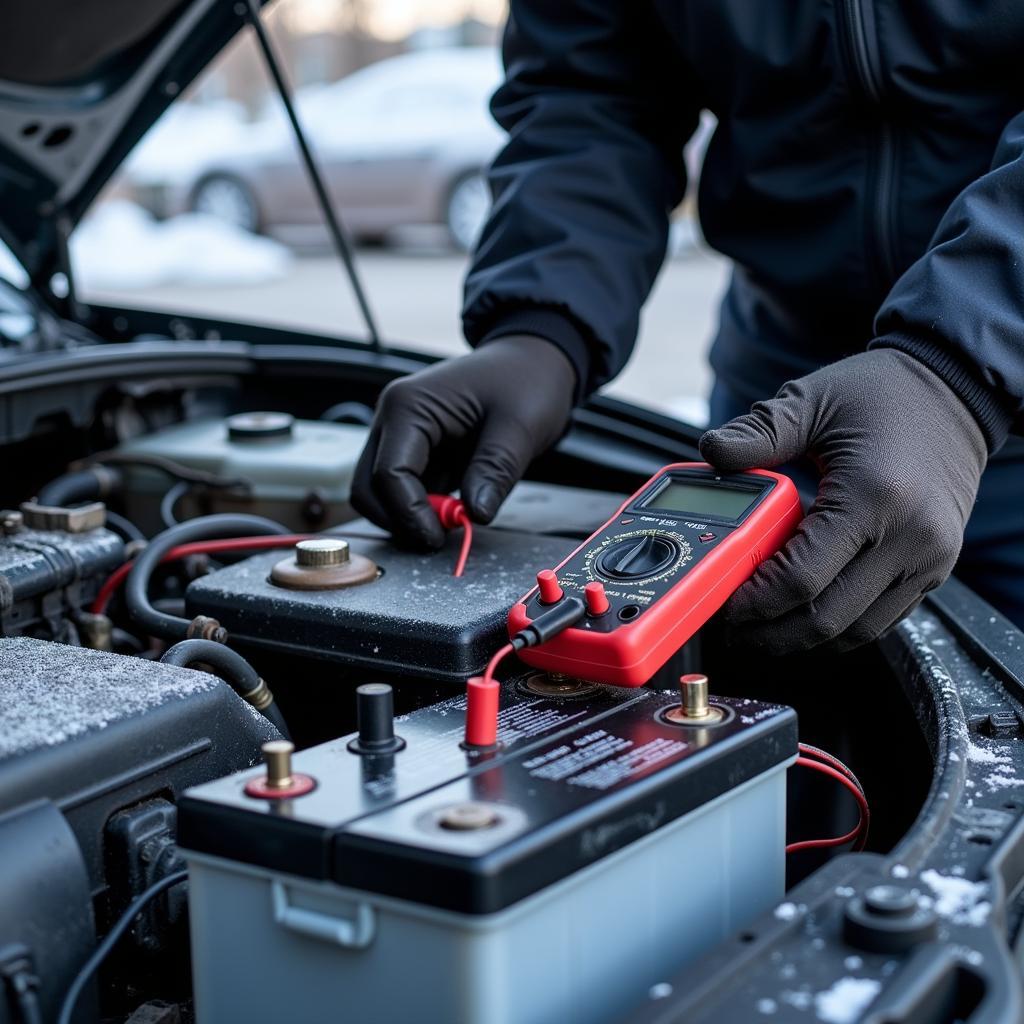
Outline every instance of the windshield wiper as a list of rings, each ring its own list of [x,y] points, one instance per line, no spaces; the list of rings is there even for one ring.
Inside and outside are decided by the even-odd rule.
[[[291,93],[260,17],[259,0],[245,0],[244,6],[235,9],[245,16],[253,28],[267,67],[283,104],[310,181],[327,224],[333,245],[344,266],[367,330],[371,347],[376,351],[384,351],[378,330],[357,270],[351,243],[346,234],[339,215],[327,191],[324,182],[296,113]]]

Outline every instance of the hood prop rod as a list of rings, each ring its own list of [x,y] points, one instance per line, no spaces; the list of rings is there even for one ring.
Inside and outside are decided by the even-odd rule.
[[[344,266],[368,333],[370,345],[375,352],[383,352],[383,345],[356,266],[351,243],[344,230],[341,219],[329,194],[297,115],[290,90],[260,17],[259,0],[246,0],[235,6],[236,12],[249,21],[254,31],[267,68],[274,82],[289,121],[307,173],[328,227],[334,247]]]

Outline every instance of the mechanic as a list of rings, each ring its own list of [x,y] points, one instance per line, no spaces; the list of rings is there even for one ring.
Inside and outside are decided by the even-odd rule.
[[[724,471],[775,466],[808,457],[821,475],[816,499],[796,538],[732,597],[724,612],[737,637],[776,653],[830,642],[844,649],[869,641],[904,616],[952,571],[1024,628],[1024,441],[1018,436],[1024,419],[1024,5],[1006,0],[808,0],[769,4],[738,0],[564,0],[513,0],[504,42],[506,80],[492,101],[493,115],[510,136],[489,174],[495,204],[465,283],[464,330],[475,351],[393,383],[383,394],[352,498],[358,510],[410,540],[436,548],[443,535],[424,490],[458,487],[473,519],[486,524],[530,462],[563,435],[572,407],[618,373],[631,353],[640,311],[664,257],[670,212],[685,195],[684,147],[705,108],[718,118],[700,179],[699,216],[708,243],[735,263],[710,358],[716,376],[711,402],[712,429],[700,439],[702,456]]]

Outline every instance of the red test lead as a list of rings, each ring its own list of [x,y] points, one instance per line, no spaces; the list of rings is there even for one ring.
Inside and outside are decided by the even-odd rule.
[[[428,500],[444,529],[448,531],[461,528],[464,532],[460,551],[452,575],[459,578],[463,575],[473,539],[472,525],[462,501],[449,495],[433,495],[428,495]]]

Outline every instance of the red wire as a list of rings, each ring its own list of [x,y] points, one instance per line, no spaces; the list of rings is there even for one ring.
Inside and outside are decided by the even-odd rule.
[[[498,665],[504,657],[514,652],[515,648],[509,643],[500,648],[492,657],[487,665],[482,678],[485,683],[494,682],[493,675]]]
[[[463,529],[463,536],[459,554],[452,574],[455,578],[463,576],[473,539],[472,525],[467,515],[463,512],[459,518],[459,523]]]
[[[798,850],[836,846],[852,840],[856,840],[854,849],[863,849],[866,842],[870,820],[870,811],[863,789],[850,769],[831,755],[813,748],[806,748],[809,751],[814,751],[816,756],[828,760],[829,764],[804,756],[798,756],[796,764],[819,772],[828,776],[846,787],[858,803],[860,814],[859,822],[855,829],[843,836],[798,842],[787,845],[786,850],[787,854]],[[798,747],[803,754],[806,745],[802,744]]]
[[[787,845],[786,850],[787,854],[806,849],[817,849],[842,845],[857,837],[860,832],[860,823],[845,835],[826,839],[810,840],[795,842]]]
[[[161,560],[161,564],[181,559],[194,554],[210,554],[237,551],[271,549],[293,546],[300,541],[309,539],[315,535],[302,534],[300,535],[280,535],[234,538],[191,542],[174,547],[167,552]],[[100,589],[91,607],[92,614],[105,614],[111,600],[131,570],[135,562],[129,561],[122,565],[108,578]]]
[[[820,748],[804,743],[798,743],[798,749],[800,754],[808,757],[815,758],[828,764],[845,775],[858,786],[863,794],[863,788],[850,768],[837,757]]]
[[[826,763],[842,773],[855,785],[866,800],[866,794],[863,786],[851,769],[835,756],[817,747],[807,744],[798,744],[799,753]],[[863,850],[866,846],[870,825],[870,812],[869,808],[865,810],[862,831],[853,848],[856,851]]]

